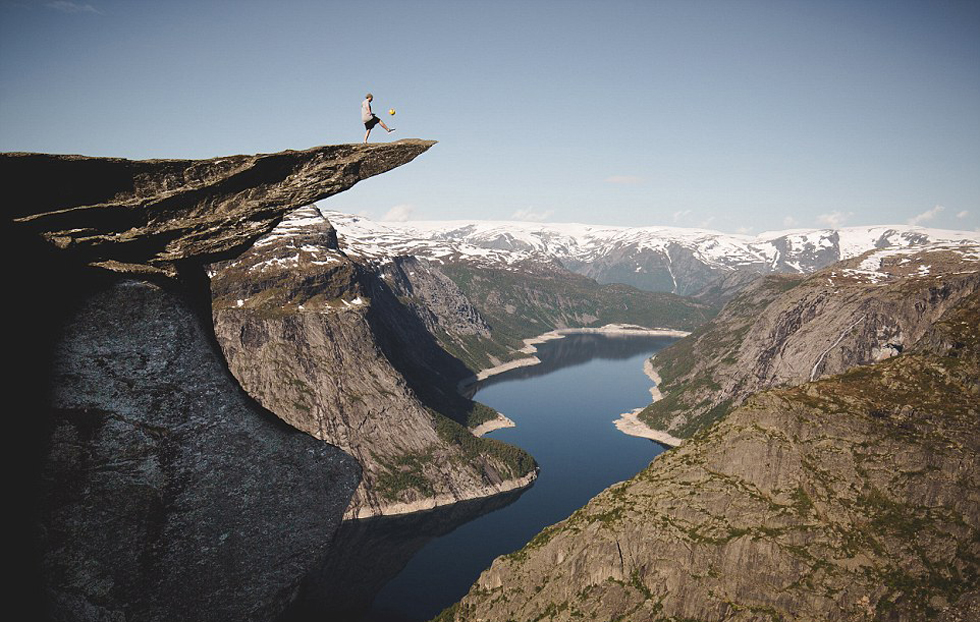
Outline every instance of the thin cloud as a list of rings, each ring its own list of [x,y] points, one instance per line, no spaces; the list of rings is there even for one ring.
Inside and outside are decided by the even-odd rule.
[[[415,210],[415,206],[410,204],[399,204],[394,206],[390,209],[382,216],[381,220],[391,222],[404,222],[410,220]]]
[[[833,211],[833,212],[817,215],[817,222],[832,228],[838,228],[844,225],[845,222],[853,216],[853,212],[849,212]]]
[[[783,226],[786,228],[790,228],[794,227],[797,223],[797,221],[794,217],[790,216],[786,216],[783,220]]]
[[[715,221],[715,216],[712,215],[705,219],[699,223],[699,228],[705,229],[709,228],[711,224]]]
[[[750,233],[751,233],[752,229],[753,228],[745,226],[741,226],[736,229],[736,233],[742,235],[746,235]]]
[[[511,215],[511,219],[520,221],[543,222],[552,216],[555,210],[547,210],[540,212],[536,212],[529,208],[527,209],[521,209],[517,210]]]
[[[638,184],[642,182],[642,178],[637,176],[625,175],[615,175],[613,176],[607,177],[604,181],[608,183],[619,184],[624,184],[628,185],[633,184]]]
[[[57,0],[52,2],[49,2],[45,5],[49,8],[67,13],[90,13],[101,14],[101,12],[90,4],[82,4],[65,0]]]
[[[910,218],[907,222],[910,225],[919,225],[922,223],[927,222],[933,219],[941,212],[945,210],[945,207],[941,205],[936,205],[931,209]]]
[[[680,220],[689,216],[692,212],[692,210],[689,209],[685,210],[681,210],[673,213],[672,218],[672,222],[676,223]]]
[[[956,217],[960,219],[966,218],[969,214],[970,213],[966,210],[962,210],[956,214]]]

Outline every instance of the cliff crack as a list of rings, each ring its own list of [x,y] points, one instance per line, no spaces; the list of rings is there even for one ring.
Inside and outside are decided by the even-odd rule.
[[[860,323],[865,320],[865,317],[861,317],[843,331],[840,334],[834,343],[823,351],[812,368],[809,380],[814,382],[819,367],[830,350],[836,347],[851,330]]]
[[[619,556],[621,571],[621,575],[624,579],[627,575],[622,549],[617,538],[616,543],[617,551]]]

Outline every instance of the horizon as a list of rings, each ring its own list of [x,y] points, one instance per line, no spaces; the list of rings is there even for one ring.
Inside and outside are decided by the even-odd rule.
[[[330,199],[330,210],[428,221],[457,219],[695,228],[751,236],[767,231],[901,224],[956,231],[980,230],[980,2],[822,2],[570,2],[377,2],[367,7],[348,3],[243,1],[134,3],[117,0],[0,0],[0,151],[64,153],[134,159],[223,157],[362,141],[359,105],[367,91],[374,93],[374,110],[397,131],[373,130],[371,143],[416,137],[440,141],[424,158]]]

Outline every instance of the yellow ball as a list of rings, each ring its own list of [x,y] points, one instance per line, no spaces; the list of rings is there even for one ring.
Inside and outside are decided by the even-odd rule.
[[[388,115],[395,115],[395,109],[391,108],[393,109],[389,109],[388,113],[390,114]]]

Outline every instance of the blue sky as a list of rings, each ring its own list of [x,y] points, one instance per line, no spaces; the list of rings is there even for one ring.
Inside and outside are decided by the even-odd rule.
[[[272,1],[0,0],[0,151],[30,151],[141,158],[192,158],[304,148],[363,139],[358,107],[366,91],[374,92],[376,113],[395,107],[394,133],[372,132],[373,143],[417,136],[441,142],[414,162],[330,199],[322,207],[385,218],[440,219],[521,219],[625,225],[701,226],[735,233],[799,227],[910,223],[948,229],[980,229],[980,2],[771,1],[559,2],[386,2]]]

